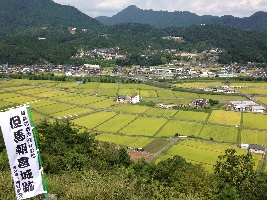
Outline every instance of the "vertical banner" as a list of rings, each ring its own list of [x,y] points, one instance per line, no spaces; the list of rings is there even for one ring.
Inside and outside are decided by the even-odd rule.
[[[10,167],[14,183],[15,191],[18,200],[34,197],[34,196],[47,192],[43,190],[42,177],[42,172],[39,166],[38,158],[38,154],[35,143],[32,129],[27,111],[26,104],[22,107],[14,109],[4,112],[0,112],[0,124],[4,139],[7,151]]]

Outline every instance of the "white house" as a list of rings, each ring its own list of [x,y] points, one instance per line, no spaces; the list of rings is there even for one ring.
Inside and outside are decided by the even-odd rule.
[[[140,96],[136,94],[135,94],[131,96],[130,97],[130,103],[135,104],[139,102],[140,102]]]

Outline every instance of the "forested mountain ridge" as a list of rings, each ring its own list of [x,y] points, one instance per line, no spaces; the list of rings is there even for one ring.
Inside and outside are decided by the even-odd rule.
[[[220,63],[226,63],[237,62],[242,63],[253,62],[262,63],[266,63],[267,45],[267,32],[261,32],[243,31],[239,29],[217,25],[196,25],[188,27],[174,27],[163,29],[158,29],[148,25],[140,24],[125,23],[111,26],[104,28],[96,34],[88,32],[78,32],[73,35],[67,32],[42,40],[38,40],[36,36],[24,35],[17,35],[0,37],[0,63],[19,64],[41,64],[45,63],[64,64],[75,64],[71,58],[79,49],[83,49],[87,50],[101,48],[119,47],[121,52],[137,53],[137,54],[147,50],[174,49],[178,51],[193,52],[200,52],[212,48],[219,48],[224,50],[220,55]],[[164,39],[164,36],[177,36],[184,38],[184,42],[176,42],[172,40]]]
[[[101,16],[95,18],[102,23],[107,25],[111,25],[130,22],[137,23],[148,24],[155,27],[160,28],[173,27],[171,26],[179,27],[203,24],[215,24],[228,26],[238,28],[244,30],[252,30],[267,31],[267,12],[257,12],[249,17],[240,18],[229,15],[222,16],[222,17],[207,15],[199,16],[193,13],[186,11],[177,11],[173,12],[163,11],[143,10],[133,5],[131,5],[115,15],[111,17],[107,17]]]
[[[102,25],[96,20],[88,16],[77,9],[71,6],[67,6],[58,4],[50,0],[2,0],[0,10],[0,35],[12,34],[17,33],[24,32],[29,29],[33,32],[40,32],[44,31],[49,28],[58,29],[62,28],[62,29],[66,30],[70,27],[90,29],[94,29]]]
[[[247,31],[215,24],[208,24],[204,26],[184,24],[184,27],[171,27],[160,29],[150,25],[138,23],[126,23],[107,26],[84,14],[75,8],[70,6],[64,6],[55,3],[51,0],[2,0],[0,10],[0,64],[8,63],[11,64],[44,64],[48,63],[59,64],[76,64],[71,57],[80,49],[88,50],[98,48],[120,47],[121,52],[137,53],[141,53],[149,47],[149,50],[174,49],[178,51],[195,52],[201,52],[210,48],[219,48],[225,50],[220,57],[222,61],[227,63],[236,62],[251,62],[266,63],[267,43],[267,32],[261,31]],[[264,18],[265,12],[258,12],[249,18],[251,27],[256,27],[261,22],[265,27]],[[162,39],[166,36],[175,36],[185,38],[184,42],[177,42],[170,40]],[[198,19],[197,15],[187,12],[181,12],[180,14],[190,15],[190,23]],[[68,28],[77,28],[76,34],[70,34]],[[134,6],[131,6],[127,9],[137,10],[141,10]],[[138,15],[129,12],[128,15],[138,18]],[[39,37],[45,38],[45,40],[38,40]],[[80,30],[83,28],[88,30],[84,32]],[[169,12],[158,11],[164,14]],[[229,19],[235,18],[229,15]],[[231,21],[225,19],[225,23]],[[149,12],[154,13],[151,9]],[[141,18],[145,18],[144,14]]]

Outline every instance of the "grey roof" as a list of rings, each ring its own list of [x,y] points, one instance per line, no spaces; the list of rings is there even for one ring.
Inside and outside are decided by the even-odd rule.
[[[265,151],[266,147],[264,146],[262,146],[251,144],[249,145],[249,149],[253,149],[258,150]]]

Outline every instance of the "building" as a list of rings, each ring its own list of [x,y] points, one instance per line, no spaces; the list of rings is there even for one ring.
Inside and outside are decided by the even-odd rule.
[[[136,94],[135,94],[131,96],[130,97],[130,102],[131,104],[135,104],[139,102],[140,102],[140,96]]]
[[[263,154],[265,154],[267,150],[267,149],[266,147],[262,145],[263,146],[251,144],[244,144],[242,143],[241,145],[237,145],[242,149],[243,149],[247,150],[252,153]]]
[[[122,103],[128,103],[135,104],[139,102],[140,102],[140,96],[136,94],[129,96],[125,96],[121,95],[117,97],[117,102]]]

